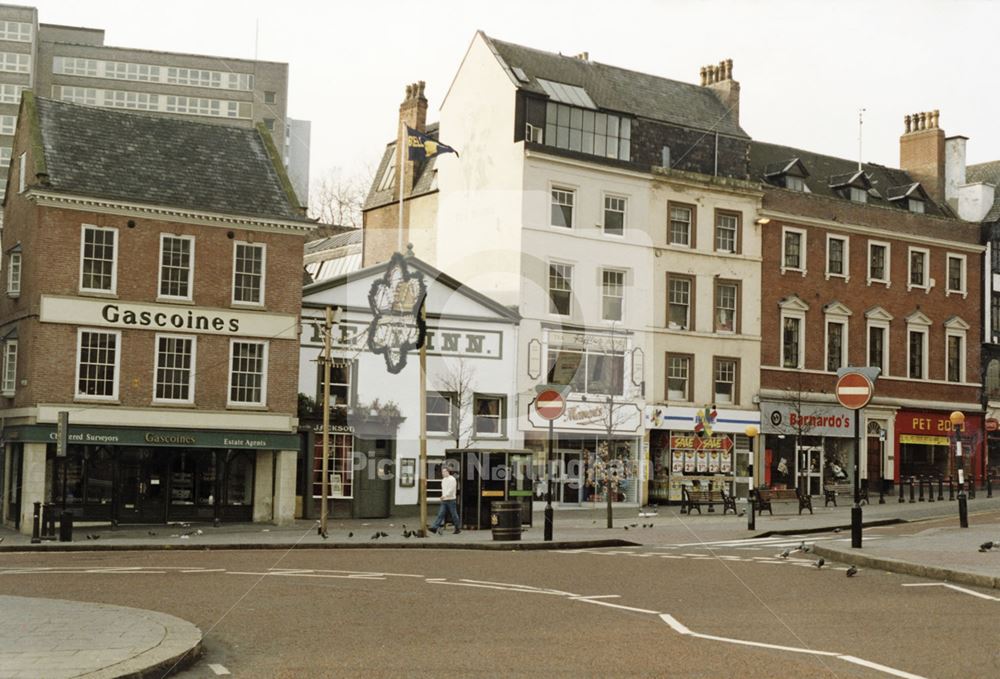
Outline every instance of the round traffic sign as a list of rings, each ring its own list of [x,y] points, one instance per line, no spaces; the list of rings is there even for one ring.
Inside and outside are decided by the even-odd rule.
[[[546,420],[553,420],[557,419],[563,415],[565,411],[566,403],[561,393],[555,390],[549,389],[538,394],[535,401],[535,408],[538,415]]]
[[[866,375],[856,372],[848,372],[838,379],[835,390],[838,401],[843,407],[854,410],[863,408],[868,404],[872,397],[874,389],[872,384]]]

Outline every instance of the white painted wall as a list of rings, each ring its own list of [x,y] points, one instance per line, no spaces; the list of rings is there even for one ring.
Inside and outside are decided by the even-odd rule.
[[[476,289],[505,304],[517,304],[522,249],[520,235],[521,221],[523,144],[512,144],[517,89],[482,36],[477,33],[454,79],[440,111],[440,139],[459,150],[460,157],[448,154],[438,158],[438,225],[436,266]]]

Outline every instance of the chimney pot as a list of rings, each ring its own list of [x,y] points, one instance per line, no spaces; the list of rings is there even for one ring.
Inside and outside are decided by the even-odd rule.
[[[725,63],[726,65],[726,80],[732,80],[733,59],[727,59]]]
[[[700,70],[701,86],[707,85],[707,68],[703,66]]]
[[[935,129],[939,127],[939,111],[940,110],[936,109],[933,112],[933,126]]]
[[[422,98],[424,97],[425,81],[421,80],[422,81],[418,81],[418,96]]]
[[[907,134],[911,132],[911,115],[909,114],[904,115],[905,133]]]

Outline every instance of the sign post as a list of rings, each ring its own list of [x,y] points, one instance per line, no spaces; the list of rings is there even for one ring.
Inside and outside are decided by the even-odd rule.
[[[548,420],[548,442],[546,460],[546,506],[544,512],[544,541],[553,541],[553,518],[554,514],[551,502],[552,491],[551,486],[551,462],[553,454],[554,426],[554,421],[565,414],[566,402],[560,391],[553,389],[545,389],[536,396],[534,403],[536,414],[543,419]]]
[[[852,509],[851,539],[853,548],[862,548],[862,509],[860,503],[860,464],[860,412],[870,401],[873,395],[874,389],[871,378],[856,369],[849,368],[838,377],[835,390],[838,401],[844,407],[854,411],[855,449],[853,472],[853,479],[854,501]]]
[[[68,453],[69,411],[59,411],[57,420],[56,457],[67,457]]]

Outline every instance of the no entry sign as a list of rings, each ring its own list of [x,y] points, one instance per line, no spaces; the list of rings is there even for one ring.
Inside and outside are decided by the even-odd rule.
[[[559,418],[564,414],[566,406],[566,402],[560,392],[551,389],[539,393],[535,401],[535,409],[538,415],[544,419],[551,421]]]
[[[854,410],[864,408],[872,398],[874,387],[867,376],[858,372],[847,372],[839,378],[836,385],[836,395],[839,402],[843,407]]]

